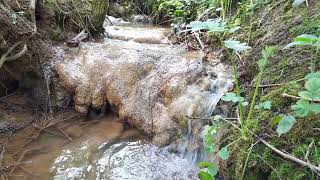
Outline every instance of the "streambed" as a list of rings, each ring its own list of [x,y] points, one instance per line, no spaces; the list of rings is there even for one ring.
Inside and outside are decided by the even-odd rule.
[[[63,87],[64,91],[54,93],[62,94],[67,92],[74,95],[74,104],[76,112],[72,110],[65,112],[75,116],[71,121],[58,123],[57,128],[54,132],[45,131],[25,147],[22,142],[27,142],[28,132],[32,138],[33,134],[27,129],[18,133],[16,147],[27,149],[26,155],[22,157],[24,164],[11,174],[11,179],[137,179],[197,179],[198,168],[196,164],[203,157],[201,133],[203,124],[199,121],[192,122],[187,117],[195,116],[200,117],[211,115],[220,98],[232,85],[232,77],[230,68],[220,63],[218,57],[206,61],[202,61],[203,53],[196,51],[186,51],[184,47],[171,45],[166,36],[168,29],[153,27],[127,26],[106,27],[107,38],[102,41],[81,43],[79,47],[75,48],[60,46],[63,56],[62,60],[52,64],[52,68],[59,80],[59,86]],[[87,121],[86,115],[93,110],[102,113],[103,117],[92,121]],[[108,107],[108,113],[104,112],[104,107]],[[172,148],[163,148],[170,144]],[[180,148],[171,149],[175,146]]]

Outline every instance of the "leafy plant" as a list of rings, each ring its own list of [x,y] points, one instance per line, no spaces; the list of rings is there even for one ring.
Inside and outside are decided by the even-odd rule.
[[[305,3],[305,0],[294,0],[292,4],[292,6],[296,8],[297,7],[298,7],[304,3]]]
[[[273,55],[274,49],[273,47],[266,47],[262,52],[262,58],[257,62],[259,67],[259,72],[257,80],[254,94],[250,104],[250,108],[245,121],[244,120],[243,115],[243,111],[242,109],[244,105],[242,102],[244,102],[244,98],[240,96],[240,88],[239,81],[237,75],[237,68],[233,58],[231,58],[231,61],[233,66],[233,70],[235,75],[236,89],[237,93],[236,94],[228,93],[222,98],[222,100],[235,102],[241,102],[238,104],[239,112],[239,116],[241,124],[241,133],[243,138],[246,139],[247,135],[248,128],[253,125],[257,123],[256,122],[252,122],[251,117],[254,110],[255,109],[270,109],[271,107],[271,102],[265,102],[258,104],[260,105],[255,105],[256,100],[258,93],[258,91],[264,72],[266,66],[269,58]],[[228,41],[224,41],[226,47],[233,50],[234,52],[239,53],[240,53],[251,48],[245,43],[240,43],[239,41],[231,40],[226,40]]]
[[[230,101],[234,103],[241,103],[243,107],[244,106],[247,106],[248,105],[248,101],[247,103],[244,98],[240,96],[237,96],[235,93],[231,92],[227,92],[229,93],[225,93],[227,94],[221,98],[221,100],[229,102],[227,101],[231,102]]]
[[[203,141],[205,149],[205,153],[208,154],[213,153],[216,147],[215,143],[214,142],[214,138],[218,131],[220,127],[218,126],[206,126],[206,127],[203,132]],[[211,180],[216,176],[218,172],[218,168],[216,164],[212,162],[202,161],[204,162],[200,162],[198,165],[202,170],[200,171],[198,175],[201,180]],[[230,153],[228,150],[228,146],[221,148],[219,152],[218,151],[217,156],[223,160],[228,160]]]
[[[289,48],[295,46],[309,46],[315,49],[316,52],[315,53],[311,61],[311,66],[310,68],[313,73],[315,70],[317,58],[320,46],[320,37],[312,35],[307,34],[303,34],[301,35],[300,35],[295,38],[294,38],[293,42],[289,43],[285,48]]]
[[[265,109],[270,110],[272,106],[272,102],[270,101],[264,101],[266,102],[261,102],[253,107],[255,108],[253,109],[258,109],[256,110],[261,109]]]
[[[307,90],[299,92],[299,96],[300,100],[297,101],[291,108],[296,116],[299,117],[306,117],[312,114],[320,114],[320,103],[319,105],[320,97],[320,72],[315,72],[317,73],[311,73],[306,76],[305,89]],[[296,122],[295,117],[291,115],[285,116],[282,115],[279,122],[277,130],[277,132],[279,136],[288,132],[292,128],[294,123]]]

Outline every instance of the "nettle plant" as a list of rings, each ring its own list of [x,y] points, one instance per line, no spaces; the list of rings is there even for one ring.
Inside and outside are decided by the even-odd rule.
[[[320,46],[320,37],[312,35],[304,34],[295,38],[293,42],[284,47],[287,48],[294,46],[308,46],[314,48],[315,52],[311,60],[311,73],[305,77],[305,84],[304,86],[306,90],[299,92],[299,99],[291,108],[293,112],[290,114],[286,115],[280,114],[282,115],[277,116],[272,120],[272,124],[278,124],[277,128],[277,132],[280,137],[283,134],[288,133],[293,126],[296,122],[296,117],[303,118],[311,115],[320,114],[320,72],[315,72],[317,62],[317,58]]]

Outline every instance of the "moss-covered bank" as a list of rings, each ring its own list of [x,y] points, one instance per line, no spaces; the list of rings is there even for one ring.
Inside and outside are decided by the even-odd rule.
[[[319,179],[318,175],[308,167],[303,167],[278,155],[258,140],[262,138],[267,141],[280,150],[287,152],[300,159],[302,159],[316,165],[320,164],[320,132],[318,129],[320,126],[320,116],[308,116],[308,118],[300,118],[288,134],[278,137],[271,119],[280,114],[285,114],[290,112],[290,108],[296,101],[295,99],[284,97],[283,93],[293,95],[297,95],[303,88],[304,81],[300,80],[310,72],[310,61],[313,51],[307,48],[295,48],[287,50],[282,48],[294,39],[293,38],[301,34],[320,34],[320,2],[316,1],[309,1],[309,8],[304,5],[298,8],[293,8],[291,0],[273,1],[258,1],[252,9],[247,9],[250,2],[244,3],[240,6],[236,15],[232,17],[232,21],[239,22],[244,29],[242,34],[238,37],[249,44],[253,48],[249,53],[243,65],[239,66],[241,70],[240,75],[242,87],[242,94],[250,99],[258,70],[256,62],[261,55],[261,50],[266,46],[276,46],[277,50],[274,56],[269,63],[262,83],[270,86],[260,88],[259,97],[259,101],[272,101],[272,109],[264,111],[260,110],[254,112],[253,120],[258,122],[256,127],[252,127],[257,135],[253,142],[249,141],[243,141],[232,147],[232,157],[224,171],[224,176],[228,179],[240,179],[244,171],[244,179]],[[239,138],[240,134],[238,130],[230,130],[226,137],[229,143]],[[307,148],[313,140],[315,142],[312,148]],[[309,158],[304,158],[308,150],[310,153]],[[250,151],[251,144],[258,141]],[[320,66],[317,64],[317,70],[320,70]]]

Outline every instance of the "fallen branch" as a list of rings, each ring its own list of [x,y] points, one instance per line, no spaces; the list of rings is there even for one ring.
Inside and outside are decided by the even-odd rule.
[[[288,93],[283,93],[282,96],[285,97],[286,97],[298,100],[302,99],[302,98],[297,96],[286,94]],[[315,102],[320,103],[320,100],[316,100],[306,99],[313,102]]]
[[[22,50],[18,53],[12,56],[6,57],[5,61],[12,61],[17,59],[23,56],[28,50],[26,45],[24,45]]]
[[[20,42],[17,42],[12,46],[1,56],[0,61],[0,69],[6,60],[7,58],[7,57],[16,47],[22,43],[22,41],[18,41]]]
[[[55,127],[66,137],[67,137],[69,141],[70,141],[74,140],[68,135],[70,134],[67,134],[64,130],[57,126]]]
[[[301,160],[289,154],[283,152],[277,149],[273,146],[267,142],[265,140],[261,139],[261,142],[264,144],[276,153],[285,158],[292,161],[305,167],[309,167],[314,170],[318,172],[320,172],[320,167],[318,167],[314,165],[307,162]]]
[[[72,40],[67,41],[67,45],[70,47],[74,47],[79,45],[79,43],[87,38],[89,34],[85,32],[87,31],[83,30],[78,34],[78,35],[71,39]]]

